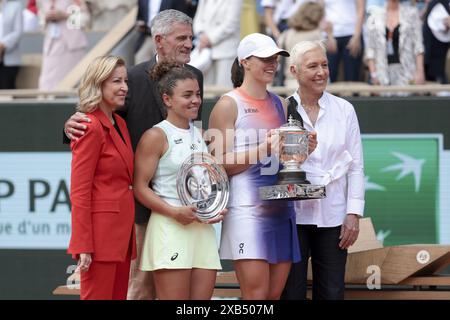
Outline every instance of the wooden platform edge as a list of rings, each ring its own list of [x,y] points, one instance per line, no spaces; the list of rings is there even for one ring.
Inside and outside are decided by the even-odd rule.
[[[226,271],[224,272],[218,272],[216,278],[216,282],[213,297],[226,298],[241,298],[241,293],[237,279],[234,271]],[[76,296],[80,294],[79,284],[74,284],[69,286],[67,285],[61,285],[54,289],[52,293],[54,295],[61,295]],[[72,275],[75,280],[77,277]]]

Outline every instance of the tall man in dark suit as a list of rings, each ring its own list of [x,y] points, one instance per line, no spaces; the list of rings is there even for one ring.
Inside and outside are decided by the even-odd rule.
[[[124,109],[121,113],[127,123],[133,149],[134,151],[141,136],[145,131],[164,119],[166,113],[155,83],[150,77],[149,73],[158,61],[174,61],[180,64],[185,64],[189,62],[192,48],[192,19],[182,12],[175,10],[166,10],[159,13],[152,21],[151,30],[157,53],[151,60],[132,67],[128,71],[128,85],[129,89]],[[151,211],[136,201],[136,232],[138,257],[132,262],[128,295],[128,299],[154,299],[154,288],[151,273],[138,270],[145,232]],[[76,113],[66,122],[64,131],[69,139],[74,139],[83,134],[86,127],[81,122],[90,120],[84,114]],[[198,78],[202,99],[203,97],[203,77],[201,72],[193,67],[187,66],[194,71]],[[200,109],[199,118],[201,113]]]
[[[151,36],[150,23],[156,15],[158,13],[165,10],[172,9],[180,11],[188,15],[193,19],[196,11],[197,1],[189,0],[138,0],[138,9],[136,25],[139,35],[135,49],[135,63],[138,64],[148,60],[152,57],[155,50],[154,43]]]

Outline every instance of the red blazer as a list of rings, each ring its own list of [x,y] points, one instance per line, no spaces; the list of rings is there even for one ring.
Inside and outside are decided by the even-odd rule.
[[[87,129],[84,135],[77,141],[72,141],[71,188],[70,195],[72,207],[72,232],[68,252],[76,257],[81,253],[91,253],[94,261],[124,261],[131,242],[132,250],[132,259],[136,258],[136,248],[134,228],[135,208],[132,186],[133,168],[133,153],[129,134],[124,120],[115,113],[115,119],[126,142],[125,144],[117,131],[102,110],[98,109],[87,116],[91,119],[91,123],[87,123]]]

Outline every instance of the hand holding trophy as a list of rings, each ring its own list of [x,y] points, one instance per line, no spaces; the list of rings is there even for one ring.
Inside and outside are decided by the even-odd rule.
[[[227,211],[225,208],[228,202],[229,190],[229,183],[227,175],[223,167],[217,163],[213,157],[209,154],[204,152],[197,152],[188,156],[183,163],[177,177],[177,191],[180,199],[183,205],[192,206],[196,207],[195,213],[200,220],[207,223],[213,223],[222,220],[218,217]]]
[[[280,145],[279,160],[283,167],[278,173],[278,180],[277,185],[260,187],[259,189],[261,200],[295,200],[320,199],[326,197],[325,186],[321,185],[312,185],[306,178],[306,173],[301,169],[301,165],[305,162],[308,156],[308,138],[310,133],[303,127],[299,121],[295,120],[290,116],[287,122],[277,130],[280,140]]]

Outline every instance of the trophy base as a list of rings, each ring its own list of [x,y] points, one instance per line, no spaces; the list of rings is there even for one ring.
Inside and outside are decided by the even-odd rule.
[[[278,185],[291,184],[311,184],[306,178],[306,173],[303,171],[283,171],[283,170],[278,173],[278,179],[277,183]]]
[[[326,190],[324,185],[301,184],[295,183],[289,184],[281,184],[270,186],[260,187],[259,190],[260,198],[263,200],[303,200],[318,199],[322,199],[326,197]]]

